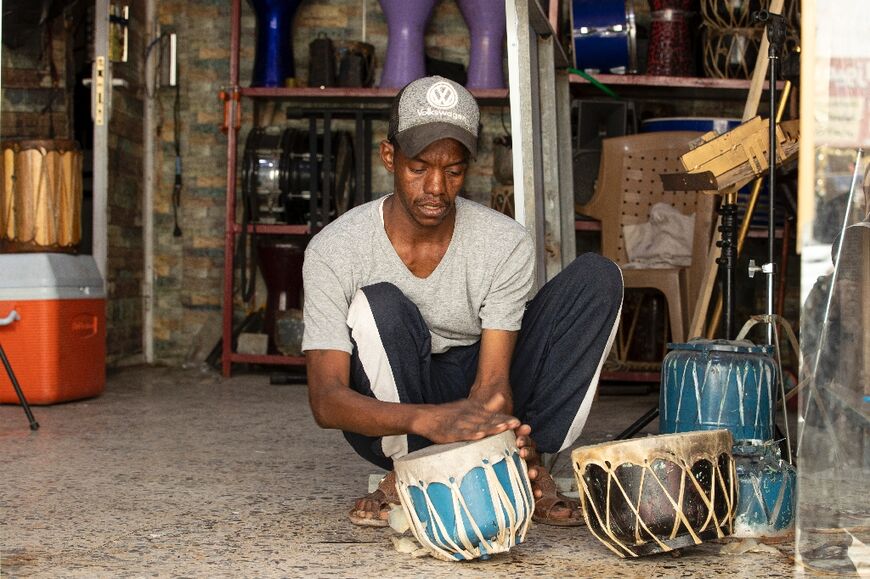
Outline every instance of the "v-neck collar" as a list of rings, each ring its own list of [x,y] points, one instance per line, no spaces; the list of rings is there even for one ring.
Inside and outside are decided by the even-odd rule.
[[[447,250],[433,271],[427,277],[418,277],[411,271],[398,254],[395,248],[387,235],[384,216],[384,204],[387,199],[394,194],[384,196],[376,207],[376,218],[378,225],[379,237],[384,250],[387,254],[391,255],[394,265],[406,274],[407,278],[420,282],[426,282],[430,280],[435,279],[439,272],[446,268],[446,264],[452,256],[455,251],[455,247],[457,244],[457,233],[459,230],[461,215],[460,207],[464,200],[460,197],[456,197],[455,202],[455,216],[454,229]]]

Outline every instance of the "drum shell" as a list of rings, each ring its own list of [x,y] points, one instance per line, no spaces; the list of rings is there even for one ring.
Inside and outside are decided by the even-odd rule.
[[[446,560],[462,560],[488,556],[507,551],[524,540],[535,507],[525,463],[519,455],[514,432],[508,431],[476,442],[432,446],[398,459],[394,462],[400,499],[415,536],[435,557]],[[488,480],[494,477],[507,498],[507,504],[501,504],[499,497],[492,495]],[[451,548],[450,543],[463,547],[467,540],[472,548],[465,550]],[[459,520],[455,515],[457,507],[462,515]],[[472,530],[476,526],[483,538]],[[512,515],[504,516],[510,510]]]
[[[629,0],[573,0],[572,5],[572,30],[575,68],[582,70],[593,70],[602,73],[637,73],[639,68],[637,58],[637,30],[634,7],[635,3]]]
[[[733,457],[731,451],[733,440],[727,429],[717,431],[653,436],[641,439],[606,443],[577,448],[571,454],[585,520],[589,529],[603,544],[620,557],[635,557],[681,548],[731,534],[736,493]]]
[[[706,117],[664,117],[660,118],[652,118],[641,121],[640,128],[640,132],[677,131],[696,131],[705,132],[714,131],[721,135],[735,128],[741,124],[741,119]]]
[[[295,82],[295,66],[293,50],[293,23],[297,9],[302,0],[250,0],[256,19],[256,46],[251,87],[285,87]]]
[[[243,166],[243,188],[252,221],[260,223],[304,223],[308,222],[311,203],[311,176],[313,168],[309,131],[271,126],[252,129],[246,141]],[[330,179],[330,213],[340,215],[352,205],[351,191],[355,185],[353,181],[353,145],[351,135],[345,131],[331,131],[332,152],[329,158],[331,171],[327,174],[324,159],[324,135],[318,132],[316,159],[318,170],[315,193],[318,208],[322,204],[326,179]]]
[[[77,144],[70,140],[19,140],[2,143],[2,162],[0,168],[0,248],[8,252],[75,252],[81,239],[82,175],[83,156]]]
[[[734,524],[734,537],[766,537],[787,535],[793,529],[795,514],[796,488],[796,471],[794,467],[781,459],[778,442],[753,441],[754,444],[736,445],[733,450],[738,484],[738,498]]]
[[[776,365],[772,357],[772,348],[768,346],[754,346],[747,341],[708,340],[696,339],[686,343],[668,345],[673,350],[665,356],[662,367],[662,383],[660,393],[660,433],[671,433],[728,428],[736,440],[769,440],[773,438],[774,428]]]
[[[400,88],[413,81],[426,75],[425,56],[425,30],[435,5],[436,0],[418,0],[411,2],[405,0],[378,0],[387,23],[388,32],[387,47],[380,84],[380,88]]]
[[[506,19],[505,4],[503,0],[457,0],[460,11],[469,29],[471,39],[470,46],[467,81],[464,86],[469,89],[500,89],[506,87],[503,72],[503,49],[506,32]]]
[[[691,0],[650,0],[651,16],[650,36],[648,48],[647,74],[655,76],[692,76],[694,67],[691,32],[689,27],[690,9],[692,4]]]
[[[269,354],[275,354],[279,352],[276,330],[277,319],[283,312],[302,309],[303,291],[302,270],[305,249],[309,238],[301,236],[277,236],[268,238],[259,238],[257,248],[259,268],[267,288],[267,297],[263,331],[269,336]]]

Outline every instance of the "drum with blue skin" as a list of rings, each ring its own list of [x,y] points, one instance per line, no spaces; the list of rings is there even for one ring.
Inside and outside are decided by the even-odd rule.
[[[741,119],[706,117],[667,117],[665,118],[654,118],[641,121],[639,132],[678,131],[700,131],[704,132],[715,131],[720,135],[733,129],[741,124]]]
[[[778,441],[748,441],[734,446],[733,450],[738,484],[738,499],[734,522],[734,537],[768,537],[786,535],[793,529],[795,517],[796,479],[796,469],[781,458]]]
[[[735,441],[750,440],[771,440],[774,434],[776,368],[772,346],[757,346],[746,340],[709,340],[697,338],[685,343],[672,343],[668,345],[671,350],[663,360],[660,396],[660,433],[674,433],[703,430],[729,429]]]
[[[520,456],[515,434],[508,431],[479,441],[434,445],[399,458],[394,463],[400,500],[415,537],[434,557],[449,561],[487,559],[494,554],[505,552],[524,540],[534,509],[534,501],[525,462]]]
[[[622,74],[638,72],[637,46],[637,30],[634,3],[630,0],[572,0],[572,31],[575,68],[582,70],[603,73]]]
[[[251,87],[285,87],[295,75],[292,28],[294,17],[301,0],[250,0],[255,12],[256,20],[256,48]]]

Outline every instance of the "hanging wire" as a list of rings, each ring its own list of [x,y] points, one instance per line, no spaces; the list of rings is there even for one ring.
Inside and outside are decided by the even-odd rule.
[[[174,115],[174,135],[175,159],[175,180],[173,188],[172,199],[174,223],[173,237],[182,237],[182,232],[179,226],[178,212],[179,212],[182,187],[182,164],[180,134],[181,115],[180,110],[181,105],[180,100],[180,83],[176,82],[175,86]]]

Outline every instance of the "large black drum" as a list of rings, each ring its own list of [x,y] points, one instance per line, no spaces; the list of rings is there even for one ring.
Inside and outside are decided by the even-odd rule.
[[[690,546],[731,534],[736,503],[736,479],[732,448],[733,438],[728,430],[718,430],[654,436],[642,439],[613,442],[578,448],[571,453],[585,520],[592,534],[619,557],[636,557]]]
[[[350,208],[354,184],[353,175],[353,146],[350,134],[343,131],[332,131],[328,164],[324,155],[324,134],[317,134],[316,152],[317,177],[314,183],[315,210],[318,215],[312,218],[311,209],[313,161],[311,151],[311,139],[307,130],[270,126],[252,129],[246,143],[243,165],[243,192],[250,222],[261,223],[308,224],[325,226],[321,213],[325,200],[328,208],[326,221],[333,219]]]

